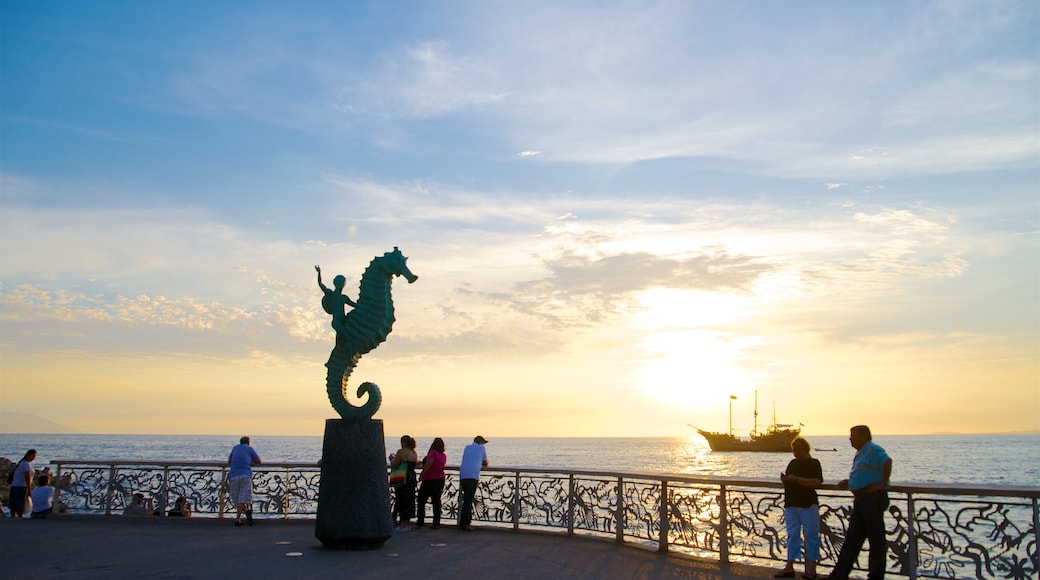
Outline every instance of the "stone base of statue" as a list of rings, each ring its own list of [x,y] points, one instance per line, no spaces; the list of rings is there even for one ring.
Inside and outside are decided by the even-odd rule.
[[[382,421],[373,419],[350,420],[329,418],[326,422],[318,499],[315,536],[326,547],[338,549],[379,549],[392,534],[393,528],[390,514],[386,451]]]

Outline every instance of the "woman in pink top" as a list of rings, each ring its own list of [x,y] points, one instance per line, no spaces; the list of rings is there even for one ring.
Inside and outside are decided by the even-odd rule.
[[[423,461],[418,494],[418,505],[416,527],[423,527],[425,518],[425,507],[427,500],[431,500],[433,509],[433,522],[431,528],[436,529],[440,528],[441,510],[441,498],[445,483],[445,469],[446,461],[445,446],[443,440],[439,437],[434,439],[428,452]]]

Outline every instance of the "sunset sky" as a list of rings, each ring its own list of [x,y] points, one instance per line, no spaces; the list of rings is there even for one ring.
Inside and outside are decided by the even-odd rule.
[[[803,425],[807,434],[841,434],[858,422],[889,434],[1040,430],[1040,3],[1027,1],[861,2],[453,2],[29,2],[2,0],[0,9],[0,413],[34,415],[79,431],[97,433],[320,435],[334,412],[326,397],[324,364],[335,341],[313,271],[347,276],[347,294],[356,300],[361,273],[373,258],[399,246],[419,281],[395,280],[396,322],[387,342],[362,358],[350,381],[380,384],[385,432],[429,436],[688,436],[690,426],[726,431],[732,394],[735,429],[750,430],[757,389],[761,427],[772,418]]]

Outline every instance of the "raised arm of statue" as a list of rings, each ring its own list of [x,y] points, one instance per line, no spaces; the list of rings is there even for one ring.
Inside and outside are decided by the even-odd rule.
[[[319,265],[315,265],[315,269],[317,273],[317,281],[319,286],[324,293],[328,293],[329,289],[323,284],[321,274],[321,270]]]

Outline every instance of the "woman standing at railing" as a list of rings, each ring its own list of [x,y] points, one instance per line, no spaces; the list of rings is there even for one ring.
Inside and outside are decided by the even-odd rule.
[[[438,436],[433,442],[423,462],[420,487],[418,494],[418,505],[416,527],[420,528],[424,526],[425,514],[425,507],[427,500],[431,500],[433,513],[433,519],[432,528],[437,530],[440,526],[441,514],[441,499],[445,482],[445,472],[446,458],[444,441]]]
[[[29,449],[17,464],[11,476],[9,496],[9,505],[12,518],[19,518],[23,517],[30,491],[32,487],[32,480],[35,470],[31,462],[36,458],[37,453],[35,449]]]
[[[774,575],[777,578],[791,578],[795,576],[794,563],[801,555],[803,534],[805,549],[803,577],[809,580],[816,579],[816,566],[820,558],[819,528],[820,524],[818,499],[816,489],[823,484],[822,468],[819,460],[810,457],[810,445],[804,438],[798,437],[791,442],[791,447],[794,457],[788,464],[786,473],[780,473],[785,491],[785,510],[784,515],[788,538],[786,567]]]
[[[406,532],[412,528],[411,520],[415,514],[416,488],[416,479],[415,466],[418,460],[415,448],[417,443],[415,439],[405,434],[401,439],[401,448],[391,458],[391,468],[397,467],[402,464],[407,464],[407,472],[405,483],[395,488],[395,510],[401,520],[395,531]]]

